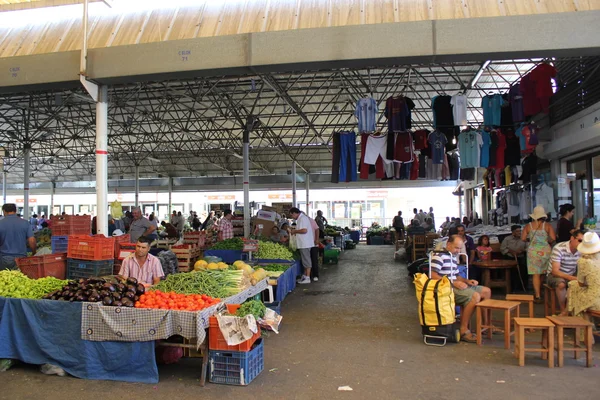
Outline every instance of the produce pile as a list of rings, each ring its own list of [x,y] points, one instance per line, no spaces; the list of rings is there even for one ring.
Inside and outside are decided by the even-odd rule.
[[[139,301],[135,303],[135,308],[143,308],[160,309],[186,311],[199,311],[219,303],[221,299],[212,297],[205,295],[200,295],[196,294],[188,295],[172,292],[165,293],[159,290],[150,291],[145,294],[141,295]]]
[[[101,278],[92,278],[86,279],[82,278],[76,281],[69,281],[69,283],[61,288],[45,296],[44,299],[74,302],[96,302],[101,301],[104,306],[127,307],[134,307],[135,304],[145,292],[145,288],[143,284],[137,282],[136,278],[116,279],[111,282]]]
[[[244,317],[247,315],[252,314],[256,319],[264,317],[266,311],[266,307],[261,301],[255,300],[244,302],[237,311],[236,316],[240,317]]]
[[[259,243],[259,249],[255,256],[259,259],[274,259],[289,260],[293,260],[293,253],[286,247],[276,243],[261,240]]]
[[[222,262],[215,263],[213,262],[209,262],[205,260],[198,260],[194,265],[194,269],[195,271],[204,270],[225,270],[230,268],[231,267],[227,264]]]
[[[63,287],[69,281],[60,280],[53,277],[48,277],[37,279],[31,279],[19,271],[0,270],[0,296],[14,298],[40,299],[48,294]]]
[[[223,298],[236,294],[245,289],[244,280],[244,272],[241,270],[205,270],[195,271],[170,275],[165,279],[151,289],[152,291],[170,292],[181,294],[203,294],[215,298]]]
[[[268,272],[280,272],[278,271],[284,272],[291,267],[291,264],[269,264],[261,267]]]
[[[384,236],[389,233],[389,229],[388,227],[384,227],[377,223],[378,222],[373,222],[373,223],[369,229],[367,230],[366,235],[367,238],[374,236]]]
[[[212,247],[211,245],[211,250],[234,250],[241,251],[243,248],[243,242],[241,238],[231,238],[233,239],[228,239],[215,243]]]

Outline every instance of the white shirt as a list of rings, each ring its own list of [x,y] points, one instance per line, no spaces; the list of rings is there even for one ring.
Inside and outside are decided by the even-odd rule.
[[[453,106],[453,110],[454,124],[457,126],[462,126],[467,125],[467,107],[468,101],[466,95],[458,94],[451,97],[451,105]]]
[[[296,222],[296,230],[306,229],[306,233],[296,235],[297,241],[297,249],[303,249],[310,248],[314,247],[314,230],[312,229],[312,225],[309,218],[304,214],[300,214]]]
[[[540,205],[544,207],[544,210],[548,213],[556,213],[554,205],[554,193],[553,189],[544,183],[537,187],[536,194],[535,193],[536,199],[536,205],[540,206]]]

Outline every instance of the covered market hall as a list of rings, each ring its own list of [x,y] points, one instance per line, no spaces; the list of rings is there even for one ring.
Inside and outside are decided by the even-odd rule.
[[[73,0],[0,0],[0,157],[3,204],[0,222],[0,399],[63,399],[66,393],[101,393],[110,397],[161,398],[391,399],[461,399],[468,394],[492,399],[578,396],[585,400],[599,397],[600,255],[600,0]]]

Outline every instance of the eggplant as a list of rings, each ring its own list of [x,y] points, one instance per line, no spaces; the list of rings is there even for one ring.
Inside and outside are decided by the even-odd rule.
[[[97,296],[92,296],[94,295],[88,297],[88,299],[89,302],[96,302],[100,301],[100,298]]]
[[[126,284],[137,285],[138,282],[136,278],[130,277],[129,277],[126,282],[128,283]]]
[[[113,292],[115,291],[115,287],[110,283],[104,283],[102,287],[103,289],[108,291]]]
[[[112,304],[113,306],[118,307],[123,306],[122,302],[120,301],[114,301]]]
[[[138,302],[140,298],[140,296],[136,295],[133,300],[134,302]]]
[[[145,288],[143,284],[139,283],[136,286],[136,291],[137,295],[141,295],[145,293]]]
[[[122,283],[120,283],[116,285],[116,290],[120,292],[124,292],[126,289],[126,285]]]
[[[95,290],[92,290],[90,294],[90,296],[99,297],[99,292]]]
[[[105,306],[109,306],[113,304],[113,299],[109,296],[107,296],[103,298],[102,303]]]
[[[84,298],[84,296],[80,294],[81,295],[77,295],[75,298],[76,301],[81,302],[85,301]]]
[[[110,295],[110,292],[107,290],[101,290],[99,293],[100,297],[103,298]]]
[[[126,297],[121,300],[123,306],[128,307],[129,307],[134,303],[128,298]]]
[[[135,292],[134,292],[129,291],[124,294],[125,298],[127,298],[131,300],[133,300],[135,297]]]
[[[137,289],[136,290],[136,285],[131,284],[127,285],[126,290],[127,291],[131,291],[135,293]]]
[[[112,293],[111,294],[112,298],[115,300],[121,300],[122,296],[120,293],[116,292]]]
[[[63,289],[61,290],[66,291],[70,289],[70,286],[68,285],[66,285],[61,288]]]
[[[60,297],[59,296],[58,301],[66,301],[64,297]]]

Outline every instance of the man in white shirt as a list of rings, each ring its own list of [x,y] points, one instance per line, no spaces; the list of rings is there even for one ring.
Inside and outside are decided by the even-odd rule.
[[[310,251],[313,246],[315,241],[314,234],[309,218],[297,208],[295,207],[290,209],[290,214],[293,219],[296,220],[296,228],[291,230],[291,234],[296,235],[297,247],[301,255],[302,263],[304,269],[304,273],[302,277],[298,282],[300,284],[309,284],[311,281],[310,277],[312,265]]]

